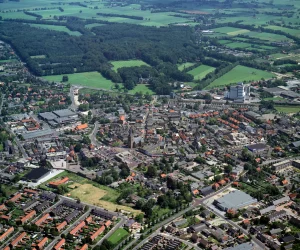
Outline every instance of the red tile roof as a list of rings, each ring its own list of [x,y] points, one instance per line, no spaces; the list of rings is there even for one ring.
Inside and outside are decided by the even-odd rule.
[[[35,222],[35,225],[39,226],[46,221],[46,218],[47,220],[50,216],[48,212],[47,214],[44,214],[40,219]]]
[[[80,222],[75,228],[74,228],[69,232],[71,233],[69,234],[74,235],[86,225],[85,221]]]
[[[56,226],[57,231],[60,232],[67,224],[66,220],[65,222],[64,220],[63,222]]]
[[[65,239],[61,239],[54,247],[55,250],[60,250],[63,245],[65,244]]]
[[[45,237],[37,244],[37,246],[39,250],[44,249],[42,248],[46,245],[44,244],[47,244],[48,239],[49,238]]]
[[[21,232],[23,233],[19,234],[17,238],[11,242],[12,247],[16,247],[14,246],[18,245],[19,242],[27,235],[26,232]]]
[[[2,240],[6,239],[7,236],[11,234],[14,230],[14,227],[10,227],[7,231],[6,229],[6,233],[5,231],[0,237],[0,241],[4,241]]]
[[[98,236],[104,232],[105,228],[105,226],[100,227],[93,235],[90,236],[92,237],[90,237],[93,242]]]

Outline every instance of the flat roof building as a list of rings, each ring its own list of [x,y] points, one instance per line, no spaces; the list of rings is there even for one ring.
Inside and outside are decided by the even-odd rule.
[[[257,202],[257,199],[252,198],[251,196],[239,190],[236,190],[229,193],[218,199],[214,200],[214,205],[223,211],[227,211],[229,209],[235,209],[235,210],[248,206]]]
[[[24,139],[25,140],[34,140],[38,138],[47,137],[52,137],[54,133],[53,130],[49,129],[44,129],[46,130],[37,130],[32,132],[24,133],[22,135]]]
[[[53,114],[55,113],[49,112],[45,112],[43,113],[39,113],[39,115],[42,119],[47,121],[51,121],[57,118],[57,115]]]
[[[256,152],[263,151],[267,149],[267,145],[263,143],[256,143],[258,144],[253,144],[245,146],[250,150],[250,151],[254,153]]]
[[[57,110],[52,112],[57,116],[61,118],[64,117],[76,116],[78,115],[74,112],[68,109],[65,109],[61,110]]]
[[[24,178],[26,181],[37,182],[41,179],[50,174],[51,172],[50,170],[42,167],[34,169],[33,170],[28,173],[28,174],[24,176]]]

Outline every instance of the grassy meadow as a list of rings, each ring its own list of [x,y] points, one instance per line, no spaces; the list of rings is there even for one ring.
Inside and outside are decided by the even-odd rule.
[[[93,72],[76,73],[72,74],[66,74],[70,80],[67,82],[73,85],[77,85],[91,87],[105,89],[111,90],[114,85],[112,81],[105,78],[98,72],[95,71]],[[52,75],[50,76],[44,76],[43,78],[49,81],[60,82],[61,82],[64,75]]]
[[[143,92],[141,93],[145,94],[147,93],[151,95],[155,93],[150,89],[148,85],[144,84],[137,84],[134,89],[129,91],[130,94],[134,94],[138,92]]]
[[[189,74],[193,75],[195,81],[196,80],[200,80],[204,78],[207,74],[215,70],[215,68],[207,65],[202,65],[198,66],[199,67],[193,69],[193,70],[186,72]]]
[[[80,36],[81,34],[81,33],[77,31],[73,31],[69,30],[66,26],[48,25],[40,24],[28,24],[31,26],[37,28],[47,29],[57,31],[65,32],[69,34],[69,35]]]
[[[183,70],[188,68],[194,65],[195,65],[195,63],[187,62],[186,63],[178,64],[177,67],[178,65],[178,70],[183,71]]]
[[[211,83],[210,85],[205,88],[208,89],[219,86],[224,86],[229,85],[235,83],[263,79],[261,78],[268,79],[274,77],[275,75],[271,73],[264,71],[252,68],[239,65],[238,65],[230,71],[225,74]]]
[[[140,60],[128,60],[126,61],[112,61],[111,63],[113,66],[113,70],[116,71],[120,68],[127,67],[143,66],[144,65],[149,66],[148,64]]]

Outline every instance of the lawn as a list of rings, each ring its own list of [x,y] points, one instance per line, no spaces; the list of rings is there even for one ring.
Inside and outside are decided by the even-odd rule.
[[[149,85],[143,84],[137,84],[134,89],[129,91],[130,94],[134,94],[138,92],[142,92],[144,94],[149,93],[151,95],[155,93],[147,86]]]
[[[108,239],[108,240],[111,244],[115,245],[119,243],[121,241],[129,234],[126,230],[122,228],[118,228]]]
[[[272,101],[270,100],[275,101],[283,101],[287,99],[280,97],[276,96],[278,97],[271,97],[265,98],[262,100],[268,101]]]
[[[240,82],[251,81],[259,80],[263,78],[265,79],[269,79],[273,77],[275,77],[275,75],[269,72],[256,69],[239,65],[238,65],[230,71],[225,74],[211,83],[210,85],[205,88],[208,89],[215,87],[229,85],[231,84]]]
[[[113,66],[113,70],[116,71],[120,68],[127,67],[143,66],[144,65],[149,66],[148,64],[140,60],[129,60],[127,61],[112,61],[111,63]]]
[[[186,63],[178,64],[177,63],[178,69],[178,70],[183,71],[183,70],[192,66],[196,64],[195,63],[187,62]]]
[[[57,31],[64,32],[68,33],[69,35],[80,36],[81,34],[81,33],[77,31],[73,31],[69,30],[66,26],[50,25],[40,24],[28,24],[32,27],[46,29]]]
[[[95,71],[93,72],[76,73],[72,74],[65,74],[68,76],[69,80],[68,82],[73,85],[78,85],[90,87],[105,89],[110,89],[115,85],[112,81],[105,78],[98,72]],[[63,75],[53,75],[49,76],[44,76],[43,78],[49,81],[59,82],[63,81],[62,80]]]
[[[275,106],[275,109],[279,112],[286,113],[290,114],[288,113],[296,113],[300,112],[300,106]]]
[[[202,65],[198,66],[199,67],[193,69],[193,70],[186,72],[194,76],[194,80],[200,80],[204,78],[207,74],[215,70],[215,68],[210,66],[204,65]]]

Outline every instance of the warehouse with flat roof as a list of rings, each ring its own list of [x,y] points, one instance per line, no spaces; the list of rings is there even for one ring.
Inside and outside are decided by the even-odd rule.
[[[38,130],[31,132],[23,133],[22,135],[24,139],[25,140],[34,140],[38,138],[48,137],[52,137],[54,135],[54,131],[51,129],[47,129],[43,130]]]
[[[54,114],[60,118],[73,116],[77,116],[78,115],[74,112],[68,109],[62,109],[64,110],[59,110],[53,111]]]
[[[213,204],[218,208],[223,211],[227,211],[229,209],[235,209],[235,210],[248,206],[257,202],[257,199],[252,198],[251,196],[242,191],[238,190],[235,190],[231,192],[218,199],[214,200]]]
[[[37,182],[43,178],[51,173],[52,172],[48,169],[41,167],[40,168],[36,168],[31,171],[23,177],[26,181]]]

